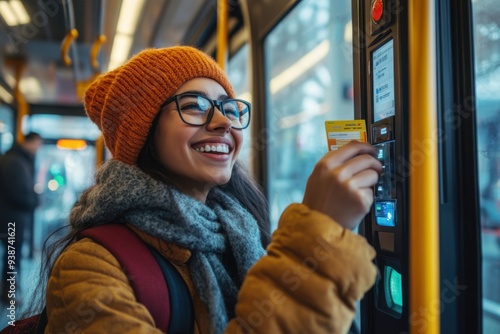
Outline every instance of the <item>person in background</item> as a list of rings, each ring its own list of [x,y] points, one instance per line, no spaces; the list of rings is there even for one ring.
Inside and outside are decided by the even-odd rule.
[[[16,144],[0,158],[0,229],[3,250],[1,290],[1,299],[3,303],[9,303],[15,293],[10,291],[7,272],[17,272],[16,277],[16,286],[17,290],[21,286],[20,281],[22,254],[22,250],[25,231],[31,228],[34,217],[34,211],[38,204],[38,196],[34,190],[34,162],[36,153],[43,143],[43,139],[38,133],[30,132],[21,144]],[[15,270],[9,270],[8,259],[8,245],[14,246],[10,248],[15,251],[15,261],[14,266]],[[8,243],[8,236],[14,237]]]
[[[209,56],[192,47],[176,46],[168,48],[144,50],[120,67],[98,77],[85,92],[85,109],[89,117],[101,129],[106,145],[113,157],[97,170],[94,184],[81,195],[70,214],[71,231],[60,243],[62,250],[47,256],[57,260],[47,268],[46,308],[48,323],[45,333],[64,333],[68,326],[83,333],[161,333],[147,309],[137,301],[128,279],[118,262],[108,250],[88,238],[76,239],[81,231],[97,225],[112,223],[126,224],[146,243],[158,250],[179,272],[189,288],[194,307],[194,333],[347,333],[355,315],[355,304],[374,283],[377,271],[372,261],[376,253],[363,237],[351,232],[368,212],[373,201],[372,188],[377,181],[382,166],[375,157],[377,150],[369,144],[352,142],[335,152],[329,152],[318,162],[308,181],[303,202],[290,205],[282,215],[277,229],[270,238],[266,200],[258,187],[237,160],[243,141],[242,130],[250,124],[251,103],[237,99],[226,75]],[[96,310],[91,319],[82,312],[82,307]]]

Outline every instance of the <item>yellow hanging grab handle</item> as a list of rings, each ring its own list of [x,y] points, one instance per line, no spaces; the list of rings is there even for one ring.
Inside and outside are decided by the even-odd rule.
[[[68,51],[72,43],[78,36],[78,31],[75,29],[71,29],[66,35],[62,42],[61,49],[61,57],[63,61],[66,66],[70,66],[72,64],[72,60],[71,59],[68,55]]]
[[[91,65],[93,69],[97,70],[99,66],[99,63],[97,59],[101,47],[107,40],[107,39],[105,35],[101,34],[95,40],[92,45],[90,53],[90,59]]]

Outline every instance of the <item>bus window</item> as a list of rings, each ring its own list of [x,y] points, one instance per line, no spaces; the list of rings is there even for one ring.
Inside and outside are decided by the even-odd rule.
[[[500,126],[500,98],[498,94],[500,87],[500,10],[496,1],[488,0],[472,0],[473,11],[475,63],[477,140],[479,185],[482,234],[483,272],[483,333],[489,333],[500,332],[500,191],[500,138],[498,130]]]
[[[228,74],[230,81],[232,84],[235,92],[236,98],[252,102],[252,96],[250,91],[249,68],[249,48],[248,44],[246,44],[238,50],[228,61]],[[252,165],[251,144],[252,140],[251,135],[252,119],[250,125],[247,129],[243,130],[244,138],[243,144],[238,159],[249,171],[252,171]]]
[[[307,179],[318,159],[327,152],[327,146],[324,121],[329,120],[348,120],[354,118],[354,107],[352,99],[352,85],[353,81],[351,7],[351,1],[305,0],[297,4],[273,29],[264,39],[264,59],[267,88],[266,95],[267,166],[268,173],[267,181],[272,229],[276,228],[280,213],[292,202],[301,202]]]
[[[59,138],[76,138],[95,141],[99,135],[100,132],[96,125],[90,121],[89,117],[83,116],[66,116],[42,114],[36,114],[29,117],[29,126],[30,130],[39,133],[44,138],[58,139]]]
[[[14,129],[15,125],[14,120],[14,110],[7,105],[0,105],[0,154],[4,154],[7,150],[11,148],[14,142]]]
[[[35,221],[33,235],[33,245],[36,250],[40,249],[46,237],[54,230],[66,224],[71,208],[81,193],[92,184],[95,167],[95,148],[93,144],[101,132],[86,116],[69,116],[36,114],[29,117],[27,124],[30,130],[40,133],[44,140],[44,144],[37,154],[35,163],[36,181],[36,190],[40,195],[40,204],[35,213]],[[79,139],[86,145],[70,148],[66,145],[58,145],[59,139]]]
[[[37,154],[35,166],[36,174],[36,181],[35,190],[39,193],[41,205],[36,209],[33,236],[34,237],[33,244],[36,250],[40,250],[45,240],[54,230],[67,224],[70,211],[76,201],[82,192],[92,184],[95,165],[95,149],[93,145],[89,145],[76,149],[67,149],[59,147],[50,140],[46,140]]]

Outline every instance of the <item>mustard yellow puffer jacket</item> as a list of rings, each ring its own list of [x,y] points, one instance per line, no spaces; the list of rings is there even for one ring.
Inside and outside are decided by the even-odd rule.
[[[301,204],[293,204],[284,211],[266,254],[249,271],[239,293],[235,317],[228,325],[224,333],[312,333],[344,333],[348,331],[355,312],[355,304],[373,284],[376,276],[376,268],[372,262],[375,252],[365,239],[343,228],[328,217]],[[106,249],[89,239],[83,239],[69,246],[58,259],[52,271],[47,290],[47,312],[49,321],[45,333],[162,333],[155,326],[153,319],[145,306],[137,302],[132,289],[118,262]],[[186,262],[190,256],[190,251],[162,241],[135,229],[143,240],[154,247],[178,269],[190,289],[195,309],[195,333],[208,333],[209,322],[207,309],[198,297],[192,283]]]

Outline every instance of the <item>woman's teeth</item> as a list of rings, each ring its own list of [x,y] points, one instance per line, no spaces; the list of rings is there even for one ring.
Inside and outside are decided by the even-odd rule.
[[[206,144],[205,146],[195,148],[196,151],[203,152],[210,152],[225,153],[229,153],[229,149],[228,145],[224,144],[216,144],[218,145],[213,144],[209,145],[210,144]]]

